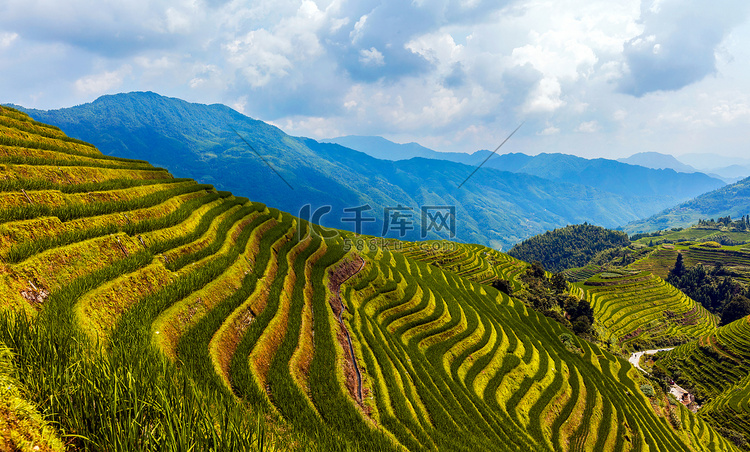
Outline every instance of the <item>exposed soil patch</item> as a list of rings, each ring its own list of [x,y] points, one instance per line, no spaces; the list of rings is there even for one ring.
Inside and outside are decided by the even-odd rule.
[[[32,281],[28,281],[29,285],[26,289],[21,291],[20,294],[23,298],[29,301],[35,307],[43,304],[45,300],[49,297],[49,292],[46,288],[38,287]]]
[[[339,324],[339,329],[337,334],[337,338],[344,352],[344,372],[347,388],[354,399],[362,406],[362,379],[360,370],[353,352],[353,347],[350,336],[342,319],[342,314],[345,307],[342,301],[340,291],[341,285],[364,268],[365,262],[361,256],[355,254],[351,257],[348,257],[344,259],[337,265],[329,270],[329,289],[332,295],[329,300],[333,313],[338,318]]]
[[[340,288],[343,283],[358,273],[364,267],[365,261],[361,256],[355,254],[351,257],[346,257],[337,265],[333,268],[329,270],[329,290],[333,295],[329,300],[332,309],[337,318],[341,321],[341,317],[344,306],[341,299]]]

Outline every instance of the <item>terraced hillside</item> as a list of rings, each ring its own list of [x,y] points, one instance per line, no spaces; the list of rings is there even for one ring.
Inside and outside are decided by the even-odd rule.
[[[349,249],[346,233],[331,234],[276,209],[173,176],[144,162],[114,158],[6,107],[0,113],[2,190],[0,194],[0,254],[2,262],[0,341],[14,353],[13,364],[27,395],[71,448],[86,450],[265,450],[270,447],[299,450],[370,450],[731,451],[736,448],[688,410],[662,406],[657,395],[649,399],[640,389],[644,377],[621,358],[568,335],[568,330],[483,283],[500,276],[510,280],[527,265],[482,247],[463,245],[433,254],[418,244],[406,244],[400,253],[379,246]],[[440,259],[446,270],[424,262]]]
[[[745,282],[750,282],[750,250],[741,246],[723,246],[715,248],[691,244],[676,244],[674,245],[658,246],[646,257],[631,264],[630,268],[650,271],[664,278],[674,266],[678,253],[682,254],[686,266],[693,266],[699,264],[709,267],[719,264],[723,265],[740,275],[736,278]]]
[[[691,390],[696,396],[699,403],[704,405],[700,412],[702,416],[715,426],[730,429],[743,434],[746,438],[750,438],[750,316],[722,327],[697,341],[680,346],[669,352],[658,355],[657,365],[663,369],[681,385]]]
[[[605,341],[638,350],[689,342],[711,332],[716,328],[718,319],[699,304],[657,276],[649,272],[638,272],[633,274],[623,273],[603,273],[577,284],[593,308],[595,317],[605,330]]]

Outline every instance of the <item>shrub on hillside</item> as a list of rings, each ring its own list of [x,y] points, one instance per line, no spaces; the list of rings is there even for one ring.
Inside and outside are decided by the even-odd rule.
[[[513,291],[511,283],[508,280],[500,278],[498,278],[491,282],[491,286],[501,292],[511,295],[513,294]]]

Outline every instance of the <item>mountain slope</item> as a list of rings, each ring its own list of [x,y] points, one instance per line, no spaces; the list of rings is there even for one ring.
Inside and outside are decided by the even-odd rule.
[[[651,232],[679,227],[686,227],[699,222],[697,220],[730,216],[734,218],[738,218],[750,213],[750,177],[735,183],[701,195],[692,200],[685,202],[645,219],[629,223],[623,229],[630,234]]]
[[[657,366],[696,395],[698,403],[705,406],[700,412],[717,427],[732,430],[745,436],[745,445],[750,437],[750,388],[748,384],[750,369],[750,316],[724,326],[697,341],[686,344],[666,353],[658,355]]]
[[[0,295],[0,340],[13,350],[18,371],[33,401],[42,405],[64,440],[83,450],[258,450],[269,439],[274,448],[300,450],[577,451],[581,450],[675,452],[737,450],[700,419],[682,407],[661,409],[662,397],[644,395],[645,380],[627,361],[571,335],[559,324],[531,310],[519,301],[471,279],[473,264],[497,275],[524,269],[524,264],[488,248],[442,242],[400,243],[400,252],[376,245],[357,250],[349,246],[353,236],[342,231],[336,236],[279,210],[172,175],[145,162],[107,156],[11,109],[0,111],[4,176],[0,193]],[[462,261],[464,276],[421,261],[435,259],[439,249]]]
[[[700,173],[689,174],[676,172],[670,169],[658,170],[623,163],[606,159],[594,159],[590,160],[574,156],[561,154],[539,154],[516,171],[558,181],[584,184],[624,196],[651,198],[658,202],[663,202],[668,199],[677,202],[697,196],[726,185],[721,181]]]
[[[459,191],[458,186],[475,168],[454,162],[417,160],[393,162],[376,159],[337,145],[290,137],[277,128],[242,115],[225,106],[192,104],[151,93],[130,93],[102,97],[90,104],[53,111],[29,111],[32,117],[57,125],[71,135],[96,144],[106,154],[115,154],[130,158],[144,158],[177,174],[215,185],[219,188],[249,194],[255,199],[295,214],[309,204],[311,211],[331,205],[330,213],[320,218],[321,225],[351,230],[353,213],[343,210],[368,205],[372,208],[362,214],[375,220],[363,224],[363,233],[381,235],[384,229],[393,237],[399,237],[401,231],[392,231],[385,221],[385,208],[402,206],[414,209],[414,222],[402,238],[414,240],[421,238],[420,209],[426,205],[457,207],[456,240],[480,243],[504,249],[523,239],[553,228],[575,223],[587,222],[613,227],[647,216],[672,203],[671,195],[657,199],[620,196],[578,184],[574,177],[567,183],[554,182],[523,174],[512,174],[483,167]],[[434,230],[426,231],[426,238],[450,237],[445,230]]]

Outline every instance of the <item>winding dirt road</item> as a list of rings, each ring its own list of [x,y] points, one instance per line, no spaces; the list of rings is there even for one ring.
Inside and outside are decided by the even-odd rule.
[[[674,347],[670,348],[664,348],[660,349],[648,350],[637,352],[634,353],[630,356],[629,361],[632,365],[644,373],[649,373],[640,366],[640,358],[644,355],[653,355],[659,352],[672,350]]]
[[[640,366],[640,358],[644,355],[652,355],[659,352],[672,350],[674,347],[666,348],[642,351],[634,353],[630,356],[629,361],[634,367],[647,374],[649,373]],[[693,398],[687,390],[673,383],[670,386],[670,393],[674,395],[677,399],[679,401],[687,405],[687,402],[684,402],[684,398],[687,394],[689,401]],[[697,412],[697,409],[693,410]]]

